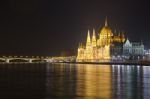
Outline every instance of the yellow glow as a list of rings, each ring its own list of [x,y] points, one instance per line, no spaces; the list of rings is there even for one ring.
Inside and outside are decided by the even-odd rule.
[[[87,62],[91,61],[89,62],[94,61],[105,60],[109,60],[111,59],[110,52],[110,47],[113,43],[114,42],[122,43],[126,40],[125,39],[123,32],[121,35],[119,34],[116,36],[113,35],[112,30],[108,27],[107,20],[105,21],[105,25],[102,29],[99,36],[99,39],[96,39],[95,32],[94,28],[93,31],[93,35],[91,40],[90,33],[89,29],[88,31],[86,46],[84,48],[82,44],[82,46],[79,46],[78,51],[77,57],[76,61],[80,62],[81,61],[89,61]]]
[[[111,79],[112,81],[111,72],[111,66],[107,65],[86,65],[86,69],[83,64],[78,66],[77,67],[77,91],[76,91],[78,96],[88,96],[84,98],[82,99],[88,99],[88,98],[89,97],[92,97],[97,96],[97,98],[104,99],[110,99],[112,96],[112,86]],[[80,81],[84,80],[82,81],[85,81],[81,83]],[[90,99],[92,98],[90,98],[89,99]]]

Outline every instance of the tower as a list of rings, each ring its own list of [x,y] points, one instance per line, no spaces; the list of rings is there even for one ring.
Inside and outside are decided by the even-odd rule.
[[[92,46],[95,47],[96,47],[97,42],[96,41],[95,29],[93,29],[92,42]]]
[[[86,45],[85,53],[84,58],[85,56],[87,60],[89,60],[93,59],[93,56],[92,52],[93,52],[91,40],[90,35],[90,31],[88,30],[87,40]]]
[[[91,46],[91,40],[90,35],[90,31],[88,30],[87,40],[86,44],[86,48],[87,47]]]

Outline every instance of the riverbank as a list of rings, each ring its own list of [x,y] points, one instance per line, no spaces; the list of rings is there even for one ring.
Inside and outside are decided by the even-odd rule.
[[[60,63],[66,63],[71,64],[69,63],[74,64],[96,64],[109,65],[135,65],[146,66],[150,66],[150,61],[108,61],[110,62],[106,61],[108,62],[57,62]]]
[[[0,62],[0,64],[41,64],[50,63],[51,64],[56,63],[60,63],[75,64],[94,64],[109,65],[136,65],[140,66],[138,65],[143,66],[150,66],[150,61],[103,61],[99,62],[51,62],[53,63],[47,62],[31,62],[33,63],[25,62],[12,62],[8,63],[4,62]]]

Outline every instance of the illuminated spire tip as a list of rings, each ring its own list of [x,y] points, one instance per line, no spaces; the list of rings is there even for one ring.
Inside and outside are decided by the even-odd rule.
[[[105,23],[105,27],[107,27],[108,26],[107,17],[106,15]]]

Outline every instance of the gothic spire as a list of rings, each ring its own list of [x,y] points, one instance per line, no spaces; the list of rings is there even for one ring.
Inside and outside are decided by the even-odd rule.
[[[93,34],[92,39],[95,40],[96,40],[95,31],[95,29],[93,29]]]
[[[90,35],[90,31],[88,30],[87,40],[86,44],[89,46],[91,43]]]
[[[93,29],[92,42],[92,44],[95,48],[96,46],[96,40],[95,29]]]

